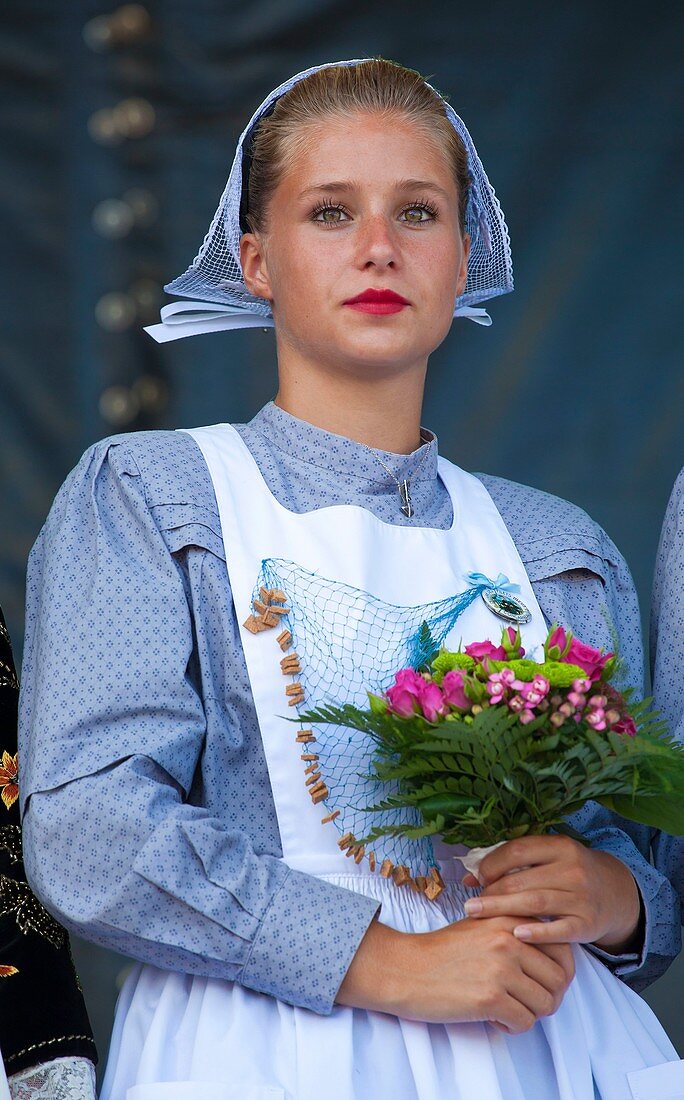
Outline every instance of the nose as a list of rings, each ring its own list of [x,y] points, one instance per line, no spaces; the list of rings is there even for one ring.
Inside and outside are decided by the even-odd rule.
[[[360,268],[365,269],[395,267],[398,260],[398,246],[392,221],[379,213],[366,218],[357,239],[357,257]]]

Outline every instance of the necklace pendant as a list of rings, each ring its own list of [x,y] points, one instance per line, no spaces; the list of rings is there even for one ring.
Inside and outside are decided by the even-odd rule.
[[[409,480],[403,480],[399,485],[399,489],[401,502],[400,509],[402,513],[408,518],[412,517],[414,513],[409,492],[410,486]]]

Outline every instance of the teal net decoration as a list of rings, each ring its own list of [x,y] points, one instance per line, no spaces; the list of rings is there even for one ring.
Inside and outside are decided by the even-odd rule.
[[[301,673],[295,677],[302,685],[305,695],[302,712],[326,704],[368,706],[367,690],[380,694],[393,683],[396,671],[408,667],[421,668],[446,639],[461,614],[486,589],[507,581],[503,576],[494,582],[478,574],[465,591],[436,602],[415,606],[391,605],[364,591],[317,575],[283,559],[265,559],[253,595],[258,598],[260,586],[284,591],[290,611],[281,621],[292,633],[292,648],[300,657]],[[374,744],[363,732],[326,724],[314,726],[318,767],[330,793],[324,804],[328,812],[341,811],[334,823],[340,834],[350,832],[358,839],[368,834],[374,825],[419,823],[418,811],[402,808],[370,813],[366,809],[384,799],[393,789],[369,777]],[[384,837],[373,848],[378,862],[388,857],[395,865],[406,864],[414,875],[426,875],[434,862],[431,840]]]

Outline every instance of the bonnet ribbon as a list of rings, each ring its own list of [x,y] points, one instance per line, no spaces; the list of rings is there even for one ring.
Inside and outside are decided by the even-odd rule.
[[[145,331],[159,344],[201,334],[243,328],[274,328],[274,322],[271,314],[262,315],[247,308],[203,301],[183,301],[166,304],[161,310],[161,323],[145,327]],[[464,317],[480,325],[489,327],[492,323],[491,318],[485,309],[468,306],[457,306],[454,312],[454,317]]]

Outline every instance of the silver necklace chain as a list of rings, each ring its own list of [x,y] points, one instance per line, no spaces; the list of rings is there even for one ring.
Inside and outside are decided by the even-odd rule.
[[[411,478],[400,480],[373,449],[365,445],[370,454],[376,459],[391,478],[399,490],[400,502],[400,510],[407,518],[411,518],[414,514],[414,509],[412,503],[410,494],[411,480],[415,479],[422,468],[429,453],[429,444],[433,441],[424,438],[421,428],[420,437],[425,448],[425,452]]]

